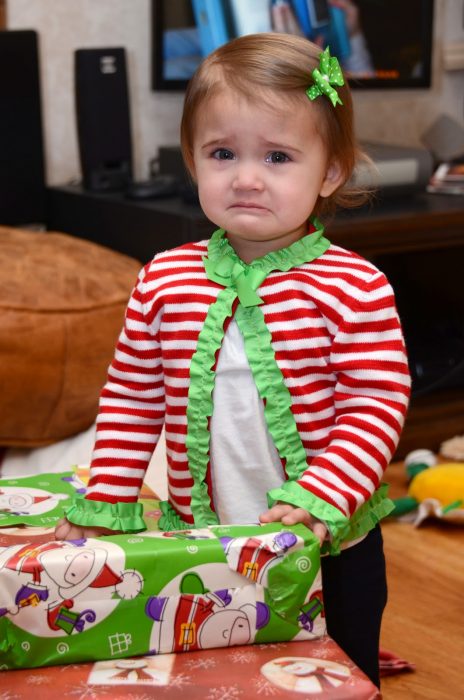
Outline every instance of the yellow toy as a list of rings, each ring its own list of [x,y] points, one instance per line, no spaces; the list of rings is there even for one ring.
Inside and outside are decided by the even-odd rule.
[[[394,500],[395,509],[392,513],[393,516],[407,516],[403,519],[412,520],[415,525],[419,525],[426,517],[434,517],[464,524],[464,462],[437,463],[437,457],[429,450],[415,450],[406,457],[405,464],[409,480],[408,496]]]

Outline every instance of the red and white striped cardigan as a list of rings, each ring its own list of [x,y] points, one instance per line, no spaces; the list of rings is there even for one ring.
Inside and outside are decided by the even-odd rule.
[[[407,409],[410,381],[404,343],[391,287],[383,274],[365,259],[332,244],[319,258],[286,271],[272,271],[258,289],[265,322],[271,335],[273,352],[291,396],[291,408],[307,457],[307,468],[297,483],[315,499],[330,505],[349,519],[369,499],[379,485],[385,469],[397,445]],[[214,303],[222,287],[206,277],[203,259],[207,252],[207,240],[160,253],[142,270],[127,309],[125,322],[101,397],[87,499],[111,503],[136,501],[148,464],[164,423],[167,448],[169,503],[185,524],[195,524],[190,506],[193,481],[187,460],[186,443],[187,421],[186,417],[190,364],[210,305]],[[211,494],[209,473],[206,479]]]

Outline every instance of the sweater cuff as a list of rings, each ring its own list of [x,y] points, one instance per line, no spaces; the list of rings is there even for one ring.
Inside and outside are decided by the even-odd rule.
[[[146,525],[143,519],[143,505],[139,502],[122,502],[112,503],[87,499],[77,495],[73,500],[72,504],[65,510],[65,516],[69,522],[84,527],[102,527],[117,531],[121,531],[127,533],[134,533],[146,530]]]
[[[308,511],[311,515],[324,523],[327,527],[333,540],[336,536],[338,532],[344,530],[349,519],[339,510],[330,504],[324,501],[305,489],[295,481],[286,481],[279,487],[268,492],[268,504],[270,508],[277,502],[283,502]]]
[[[383,518],[390,514],[394,507],[392,501],[387,497],[388,487],[385,483],[376,490],[369,500],[365,503],[349,518],[336,508],[312,494],[295,482],[287,481],[281,487],[268,492],[268,503],[270,507],[279,501],[303,508],[308,511],[311,515],[324,523],[330,532],[330,543],[324,543],[322,553],[328,553],[335,555],[340,553],[342,544],[361,537],[366,534]]]

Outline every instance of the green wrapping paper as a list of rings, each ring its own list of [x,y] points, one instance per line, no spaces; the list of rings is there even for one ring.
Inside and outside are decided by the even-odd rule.
[[[54,526],[64,515],[64,511],[71,503],[76,494],[83,494],[85,490],[85,485],[74,471],[60,473],[47,473],[39,475],[18,477],[0,480],[0,527],[19,525],[26,525],[48,527]]]
[[[155,531],[68,542],[26,540],[0,549],[0,670],[130,657],[135,655],[168,653],[237,645],[318,638],[325,632],[320,573],[319,542],[303,524],[287,527],[275,522],[269,525],[224,526],[164,533]]]

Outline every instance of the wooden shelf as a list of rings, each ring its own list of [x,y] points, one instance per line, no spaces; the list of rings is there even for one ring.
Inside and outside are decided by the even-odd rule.
[[[339,216],[327,227],[328,237],[334,242],[369,258],[379,255],[460,247],[464,247],[464,198],[457,196],[419,194],[412,197],[399,200],[385,200],[359,211],[356,210]]]

